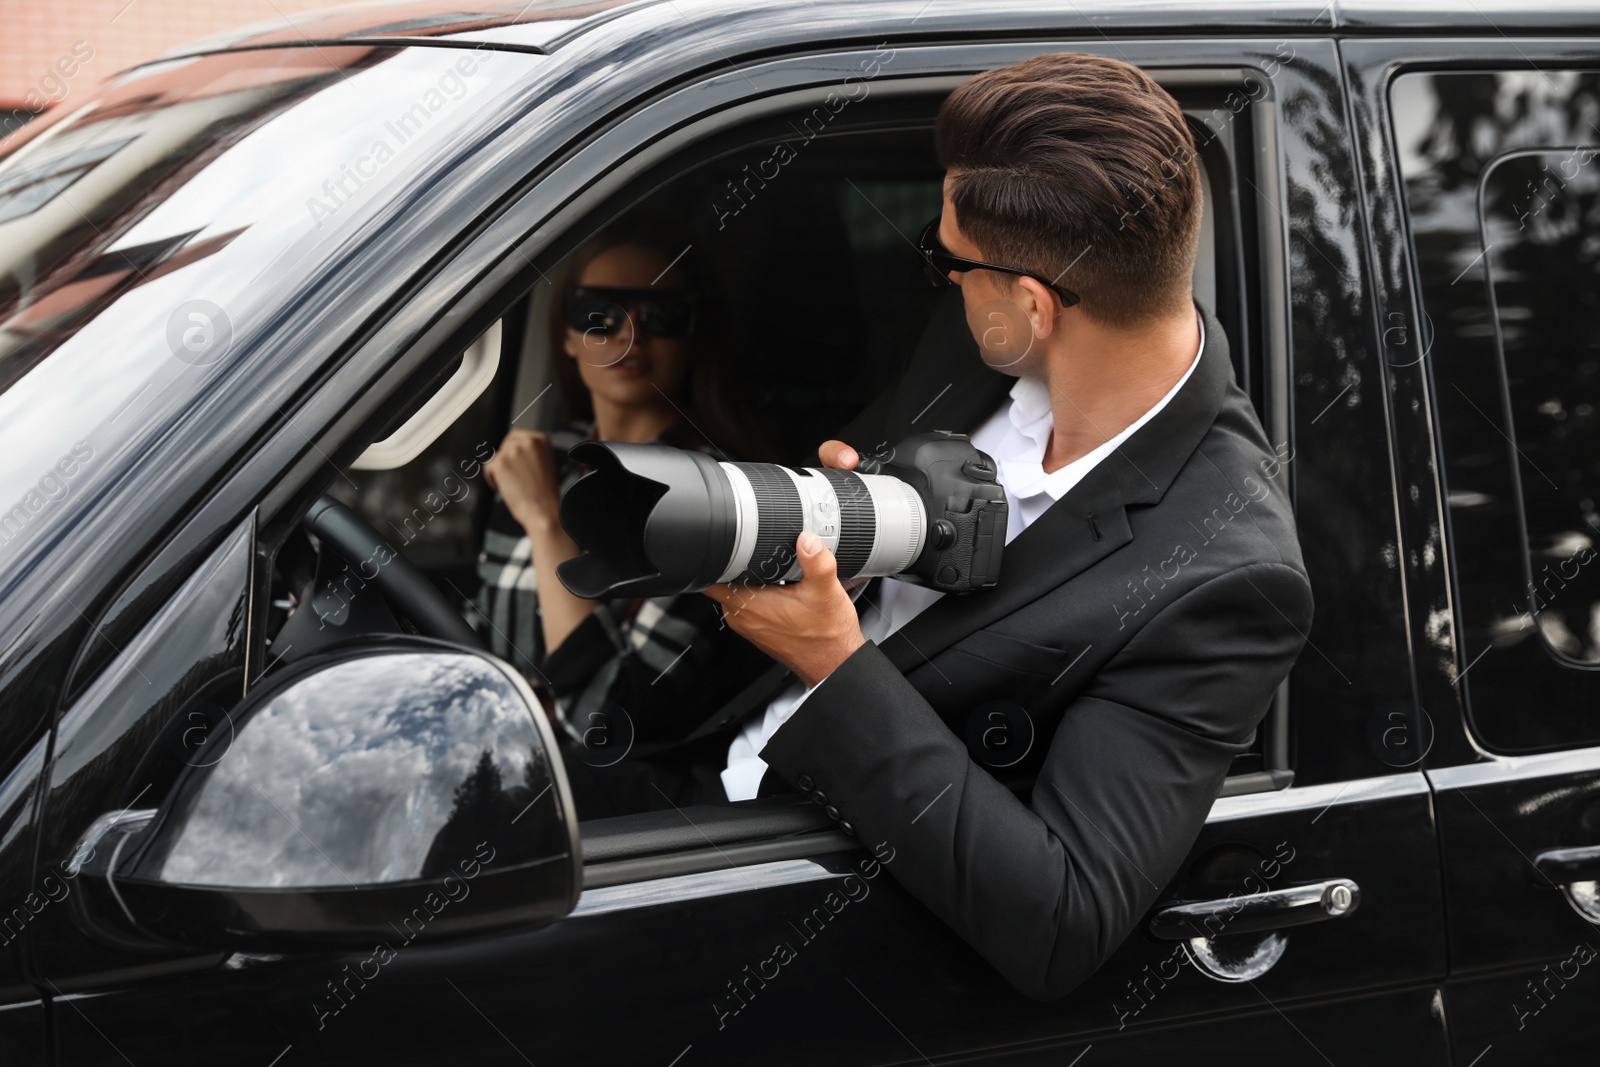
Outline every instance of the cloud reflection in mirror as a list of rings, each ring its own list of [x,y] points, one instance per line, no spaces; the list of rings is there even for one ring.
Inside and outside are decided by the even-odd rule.
[[[528,704],[493,664],[469,654],[407,653],[375,655],[330,666],[295,682],[242,723],[232,751],[204,776],[159,875],[167,883],[264,888],[373,885],[441,875],[488,836],[505,843],[499,862],[518,862],[518,852],[533,853],[540,821],[528,818],[511,825],[551,781]]]

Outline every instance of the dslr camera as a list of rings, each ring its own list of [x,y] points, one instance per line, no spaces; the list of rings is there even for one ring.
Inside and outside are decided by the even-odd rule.
[[[998,581],[1009,509],[992,460],[961,433],[938,431],[907,437],[886,456],[864,457],[857,471],[718,461],[701,452],[654,445],[585,440],[569,454],[590,468],[562,497],[560,521],[584,552],[556,567],[559,579],[573,594],[588,599],[668,595],[700,591],[716,583],[775,584],[801,577],[795,545],[801,530],[813,531],[836,554],[839,578],[891,576],[954,594],[990,587]]]

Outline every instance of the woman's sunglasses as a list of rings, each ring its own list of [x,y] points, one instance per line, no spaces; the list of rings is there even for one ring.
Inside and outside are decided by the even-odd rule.
[[[917,244],[919,252],[923,258],[924,268],[933,285],[940,287],[952,284],[948,276],[951,271],[988,270],[1034,279],[1055,292],[1061,299],[1063,308],[1070,307],[1080,302],[1080,297],[1072,291],[1049,280],[1035,272],[962,258],[949,253],[943,246],[938,237],[940,217],[936,217],[924,227]]]
[[[683,292],[664,289],[580,286],[573,289],[566,303],[566,323],[570,328],[586,333],[597,332],[603,335],[614,334],[631,315],[634,328],[658,338],[673,339],[684,337],[692,331],[695,319],[694,301]]]

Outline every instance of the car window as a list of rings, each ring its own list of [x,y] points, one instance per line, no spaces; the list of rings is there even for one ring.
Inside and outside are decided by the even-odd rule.
[[[1600,663],[1600,568],[1590,568],[1600,515],[1595,502],[1600,490],[1600,311],[1595,299],[1600,276],[1600,169],[1579,164],[1597,149],[1588,145],[1503,157],[1492,164],[1484,179],[1480,207],[1482,229],[1497,254],[1489,269],[1494,322],[1506,375],[1512,437],[1527,467],[1520,471],[1520,509],[1527,533],[1529,581],[1525,611],[1537,606],[1537,630],[1553,654],[1576,663]]]
[[[1391,95],[1439,416],[1462,636],[1462,673],[1474,730],[1489,747],[1515,751],[1600,741],[1600,725],[1590,711],[1600,690],[1587,667],[1600,662],[1600,565],[1594,564],[1600,535],[1600,264],[1600,73],[1570,71],[1408,74],[1397,79]],[[1532,691],[1547,694],[1534,706],[1526,700]]]
[[[696,237],[683,256],[696,257],[725,293],[739,356],[740,385],[767,425],[778,429],[791,458],[798,460],[841,426],[902,370],[940,295],[929,285],[913,243],[925,223],[940,212],[943,174],[933,153],[932,120],[938,101],[930,97],[924,115],[893,130],[841,131],[810,144],[779,169],[762,163],[784,157],[775,138],[754,140],[671,179],[634,204],[633,208],[692,220]],[[1221,205],[1233,186],[1224,137],[1202,139],[1208,157],[1219,157],[1224,183],[1208,201],[1196,287],[1214,302],[1220,237],[1237,231],[1215,223],[1237,209]],[[548,352],[524,357],[515,408],[545,394],[551,383]],[[1235,772],[1242,775],[1266,769],[1264,736],[1236,763]],[[532,347],[550,334],[542,322],[529,325],[526,343]],[[778,129],[796,129],[798,116],[771,120]],[[1225,321],[1240,322],[1238,309],[1217,309]],[[698,712],[702,720],[716,709],[709,703]],[[549,427],[562,422],[551,405]]]
[[[742,396],[795,462],[843,424],[901,371],[941,294],[928,283],[914,244],[921,227],[940,210],[942,174],[933,153],[932,120],[940,98],[929,96],[923,111],[908,122],[903,100],[893,128],[865,114],[859,132],[841,123],[796,154],[778,150],[805,116],[780,113],[730,130],[664,164],[573,225],[535,259],[520,288],[496,298],[508,330],[496,401],[481,404],[450,430],[457,445],[440,445],[396,472],[345,472],[330,491],[352,503],[378,529],[394,533],[433,483],[426,468],[441,457],[466,455],[485,441],[497,446],[508,426],[569,431],[571,418],[558,388],[555,289],[566,256],[624,212],[681,220],[693,233],[678,254],[719,292]],[[1241,197],[1235,171],[1250,124],[1216,119],[1237,113],[1219,90],[1187,100],[1205,165],[1206,197],[1195,289],[1228,329],[1241,385],[1261,381],[1250,296],[1229,280],[1243,270],[1242,216],[1256,205],[1254,196]],[[596,767],[605,768],[649,745],[632,710],[607,703],[575,716]],[[1275,787],[1287,779],[1287,761],[1270,732],[1284,730],[1280,713],[1234,763],[1233,792]],[[485,637],[526,655],[537,619],[518,629],[521,607],[496,604],[463,610]],[[478,601],[489,580],[457,579],[446,572],[460,566],[460,534],[444,555],[417,560],[451,599]],[[639,828],[627,817],[583,824],[598,861],[620,860],[611,837],[638,838]],[[707,721],[721,705],[702,684],[684,692],[681,720],[691,725]],[[669,853],[704,840],[677,840],[655,825],[626,853]],[[484,508],[452,505],[450,531],[473,529],[488,544]],[[663,672],[649,683],[652,697],[666,693],[679,655],[661,651]],[[496,558],[489,559],[497,590],[529,585],[532,576],[503,574]],[[735,819],[726,825],[727,841],[767,835]],[[529,661],[525,673],[546,694],[552,685]],[[764,810],[763,801],[735,806],[751,815]],[[640,634],[612,636],[631,645]],[[698,811],[696,826],[714,817]]]
[[[486,496],[479,470],[500,444],[493,427],[504,418],[506,375],[500,374],[461,416],[407,464],[389,469],[343,468],[328,488],[329,494],[358,511],[454,600],[466,601],[477,581],[476,566],[483,539]]]
[[[105,84],[90,104],[37,120],[0,143],[0,425],[9,431],[0,463],[0,576],[50,524],[63,521],[160,429],[161,419],[180,417],[234,376],[256,342],[272,337],[263,306],[282,309],[281,289],[310,283],[332,252],[407,205],[396,188],[417,185],[471,126],[470,117],[516,90],[539,57],[476,50],[329,46],[265,50],[173,60],[139,68]]]

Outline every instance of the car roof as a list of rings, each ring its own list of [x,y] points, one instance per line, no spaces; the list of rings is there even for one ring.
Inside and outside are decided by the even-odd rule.
[[[1034,30],[1070,31],[1080,25],[1102,34],[1155,32],[1176,35],[1221,33],[1319,35],[1409,34],[1498,35],[1600,28],[1600,0],[1545,0],[1536,6],[1525,0],[1018,0],[977,4],[964,0],[772,0],[754,5],[745,0],[517,0],[475,3],[471,0],[411,0],[407,2],[359,3],[291,16],[288,20],[238,30],[168,52],[162,59],[233,49],[343,43],[416,43],[470,45],[548,52],[619,21],[669,46],[672,37],[697,35],[725,19],[747,28],[752,20],[792,32],[797,20],[815,32],[818,40],[935,38],[955,34],[991,35]]]
[[[658,0],[593,0],[584,4],[567,0],[505,0],[501,2],[474,2],[470,0],[414,0],[384,3],[357,3],[292,14],[271,22],[244,27],[174,49],[160,58],[166,59],[203,52],[245,48],[333,43],[487,43],[510,46],[523,45],[528,36],[505,32],[530,25],[561,33],[605,22],[619,9],[649,7]]]

